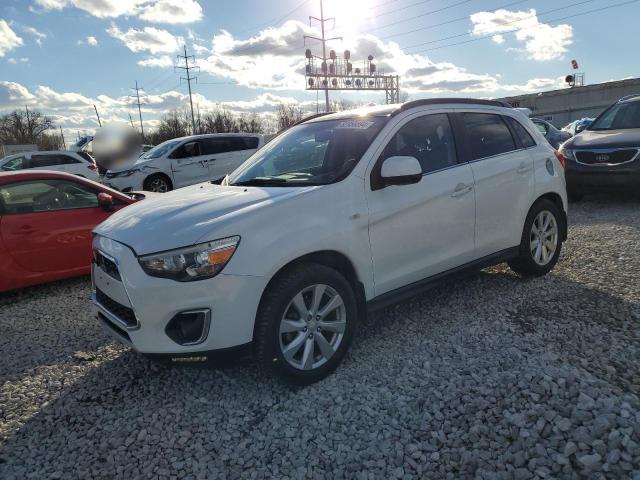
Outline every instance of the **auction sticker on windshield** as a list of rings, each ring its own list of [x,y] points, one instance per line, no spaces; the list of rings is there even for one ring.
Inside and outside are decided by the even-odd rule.
[[[339,129],[357,129],[362,130],[367,129],[375,123],[371,121],[357,120],[351,120],[349,121],[343,121],[338,124],[336,128]]]

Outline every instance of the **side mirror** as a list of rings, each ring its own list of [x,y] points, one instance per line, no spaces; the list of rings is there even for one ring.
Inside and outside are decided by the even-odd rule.
[[[406,185],[420,182],[422,175],[422,168],[419,162],[415,157],[409,156],[393,156],[384,160],[381,166],[380,177],[380,184],[377,189],[392,185]]]
[[[98,204],[104,211],[109,212],[113,211],[114,207],[114,203],[113,198],[110,194],[104,192],[100,192],[97,196]]]

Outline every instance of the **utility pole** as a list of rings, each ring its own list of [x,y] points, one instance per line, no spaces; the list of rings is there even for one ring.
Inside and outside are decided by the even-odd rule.
[[[63,127],[59,126],[60,130],[61,137],[63,145],[63,149],[66,150],[66,144],[62,128]]]
[[[335,21],[335,18],[324,18],[323,0],[320,0],[320,18],[312,16],[309,16],[309,21],[315,20],[319,22],[321,27],[321,38],[304,35],[305,40],[308,38],[320,41],[322,44],[322,68],[324,73],[326,74],[328,70],[328,67],[326,51],[326,42],[333,40],[341,40],[343,37],[336,37],[327,39],[325,36],[325,23],[328,21]],[[330,107],[328,89],[328,79],[325,75],[324,79],[325,105],[325,111],[330,112]]]
[[[187,56],[186,45],[184,45],[184,55],[178,55],[177,57],[180,59],[184,59],[185,67],[178,66],[174,67],[186,71],[186,78],[181,76],[181,80],[184,79],[187,81],[188,85],[190,105],[192,122],[192,131],[195,135],[196,130],[196,126],[193,105],[192,99],[191,80],[197,79],[197,77],[192,77],[189,72],[197,67],[193,66],[189,66],[189,60],[190,58],[192,63],[195,62],[195,56]]]
[[[136,84],[134,88],[131,90],[135,90],[136,94],[137,102],[138,107],[140,124],[141,134],[142,139],[144,142],[144,133],[142,119],[141,110],[141,106],[139,94],[139,90],[143,90],[140,87],[139,89],[138,84],[136,79]]]
[[[28,135],[31,136],[31,129],[29,113],[28,107],[29,106],[25,105],[26,115],[27,125]]]
[[[100,128],[102,126],[101,123],[101,122],[97,108],[95,104],[94,103],[94,108],[99,124]]]
[[[132,118],[130,113],[129,112],[130,123],[133,129],[135,130],[135,127],[134,127]]]

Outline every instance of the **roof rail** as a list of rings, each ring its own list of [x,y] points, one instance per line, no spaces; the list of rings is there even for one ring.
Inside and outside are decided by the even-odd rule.
[[[473,104],[493,106],[512,108],[512,106],[505,102],[497,100],[490,100],[466,98],[433,98],[431,99],[424,99],[412,101],[403,104],[396,113],[402,112],[415,107],[427,105],[452,104]]]
[[[624,96],[618,100],[618,102],[622,102],[633,99],[634,98],[640,98],[640,94],[630,94],[632,95],[628,95]]]

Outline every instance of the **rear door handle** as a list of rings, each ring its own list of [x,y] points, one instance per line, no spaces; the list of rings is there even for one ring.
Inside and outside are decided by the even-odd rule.
[[[451,197],[456,198],[460,197],[465,195],[473,190],[473,186],[462,183],[459,183],[455,188],[452,194],[451,193]]]

